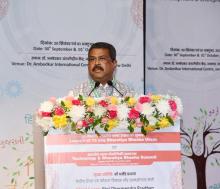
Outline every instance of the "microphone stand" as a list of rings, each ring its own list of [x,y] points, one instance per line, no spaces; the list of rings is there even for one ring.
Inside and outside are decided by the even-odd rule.
[[[94,90],[98,87],[99,87],[100,83],[101,82],[96,81],[95,84],[94,88],[91,90],[88,96],[90,96]]]
[[[121,97],[125,96],[113,85],[113,83],[110,79],[107,83],[107,84],[115,89],[121,96]]]

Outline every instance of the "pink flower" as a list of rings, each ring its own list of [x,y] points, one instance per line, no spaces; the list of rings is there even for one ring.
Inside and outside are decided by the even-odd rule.
[[[87,110],[89,112],[93,112],[95,110],[91,107],[88,107]]]
[[[179,116],[179,113],[176,111],[171,112],[171,115],[170,115],[172,119],[176,120],[175,119]]]
[[[150,103],[151,101],[150,97],[146,96],[143,96],[139,98],[139,103],[143,104],[144,103]]]
[[[140,120],[140,118],[139,118],[137,119],[136,120],[136,126],[138,127],[142,127],[143,125],[143,124]]]
[[[76,124],[76,128],[79,129],[81,129],[83,124],[82,121],[78,121]]]
[[[88,123],[84,120],[82,120],[82,127],[88,128],[86,127],[88,127]]]
[[[65,99],[65,100],[70,101],[72,101],[74,98],[71,96],[67,96]]]
[[[115,105],[110,105],[106,108],[110,111],[117,111],[117,106]]]
[[[40,113],[39,111],[39,115],[43,117],[51,117],[51,112],[45,112],[41,111]]]
[[[93,122],[94,124],[94,118],[89,118],[88,121],[88,123],[92,124]]]
[[[101,121],[104,125],[105,124],[108,122],[108,118],[104,117],[103,117]]]
[[[64,109],[60,107],[56,107],[54,111],[55,115],[61,116],[62,115],[65,113]]]
[[[73,99],[72,102],[73,105],[80,105],[81,104],[80,100],[76,99]]]
[[[103,107],[107,107],[108,105],[108,103],[104,100],[102,100],[98,103]]]
[[[128,115],[129,119],[135,119],[139,118],[140,114],[140,113],[133,108],[132,108],[129,113]]]
[[[137,103],[135,107],[135,110],[139,112],[142,112],[143,108],[143,105],[141,103]]]
[[[54,105],[56,102],[56,97],[50,97],[49,101],[53,103]]]
[[[78,121],[76,125],[76,128],[79,129],[84,128],[82,127],[87,128],[88,127],[88,123],[84,120],[80,120],[82,121]]]
[[[177,107],[177,105],[175,101],[173,100],[169,100],[168,102],[172,111],[176,111]]]
[[[117,111],[111,110],[109,111],[108,112],[109,118],[112,119],[116,118],[117,116]]]

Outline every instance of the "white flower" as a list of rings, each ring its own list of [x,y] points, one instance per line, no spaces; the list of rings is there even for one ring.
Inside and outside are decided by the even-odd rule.
[[[147,117],[147,118],[149,122],[149,125],[156,125],[157,121],[158,121],[155,117],[151,116]]]
[[[42,103],[41,102],[39,110],[41,113],[41,111],[46,112],[51,112],[54,106],[54,104],[50,101],[46,101]]]
[[[127,119],[128,115],[129,109],[126,104],[121,104],[117,106],[117,115],[119,119],[119,120],[123,120]]]
[[[181,101],[180,98],[179,98],[175,96],[173,99],[173,101],[174,99],[177,105],[177,112],[180,114],[182,114],[183,110],[183,106]]]
[[[72,106],[70,110],[67,114],[71,117],[72,121],[76,122],[83,118],[85,114],[85,107],[83,106]]]
[[[38,116],[37,115],[36,120],[37,125],[41,127],[44,132],[47,132],[48,131],[50,127],[52,127],[53,124],[52,119],[51,117],[44,117],[42,118]]]
[[[61,104],[61,101],[65,101],[66,98],[64,97],[62,98],[57,98],[57,100],[56,100],[58,104]]]
[[[103,116],[106,111],[106,108],[103,107],[98,105],[98,106],[95,107],[94,112],[95,116],[101,117],[102,116]]]
[[[143,105],[142,103],[142,109],[141,114],[144,114],[146,116],[151,116],[153,113],[155,109],[155,108],[151,106],[152,105],[148,103],[144,103]]]
[[[169,114],[170,108],[169,104],[167,100],[160,100],[156,105],[156,107],[160,113],[161,113],[165,116],[168,112]]]
[[[170,99],[171,97],[171,95],[169,94],[163,95],[163,98],[166,99]]]
[[[126,129],[126,131],[129,124],[127,120],[123,120],[121,121],[120,121],[119,125],[116,127],[120,130],[122,130]]]

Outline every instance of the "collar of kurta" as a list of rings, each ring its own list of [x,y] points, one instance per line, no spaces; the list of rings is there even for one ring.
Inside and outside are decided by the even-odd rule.
[[[93,94],[95,98],[98,98],[102,96],[101,91],[99,89],[101,88],[105,90],[107,90],[110,86],[106,83],[105,85],[101,84],[100,84],[98,88],[94,90]],[[89,85],[90,89],[93,89],[95,85],[95,81],[91,79],[89,81]],[[114,77],[112,81],[113,83],[114,86],[116,83],[116,81]]]

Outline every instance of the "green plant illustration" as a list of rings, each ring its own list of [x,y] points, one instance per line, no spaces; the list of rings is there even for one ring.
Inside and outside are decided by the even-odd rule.
[[[16,157],[15,162],[16,166],[12,168],[12,167],[4,165],[3,167],[2,165],[2,169],[9,178],[9,184],[7,185],[6,186],[7,189],[18,189],[16,188],[23,189],[29,189],[33,188],[34,184],[34,176],[31,175],[30,171],[30,167],[33,166],[33,162],[34,163],[32,155],[28,155],[25,157]],[[27,133],[25,133],[24,142],[27,144],[33,145],[33,138],[31,134]],[[20,153],[21,149],[20,151],[15,145],[11,145],[11,149]],[[25,182],[24,180],[22,184],[21,182],[21,177],[23,181],[25,177]]]

